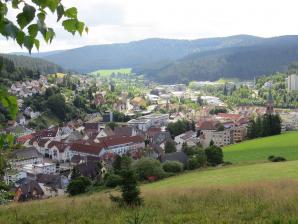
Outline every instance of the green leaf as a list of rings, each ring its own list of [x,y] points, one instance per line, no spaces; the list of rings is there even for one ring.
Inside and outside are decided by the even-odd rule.
[[[64,14],[66,17],[76,19],[77,17],[77,9],[74,7],[70,7],[72,8],[67,9]]]
[[[37,24],[33,24],[28,27],[28,32],[31,37],[34,38],[37,36],[38,30],[38,25]]]
[[[57,8],[57,22],[60,21],[60,20],[64,14],[64,8],[62,4],[60,4]]]
[[[42,8],[42,9],[48,6],[48,1],[50,0],[33,0],[31,1]]]
[[[25,4],[25,6],[23,8],[23,12],[18,14],[17,17],[17,21],[19,25],[21,28],[22,30],[25,27],[34,19],[36,10],[35,9],[34,7],[27,4]]]
[[[60,0],[48,0],[47,3],[48,8],[53,12],[55,12],[55,11],[57,7],[60,2]]]
[[[82,22],[78,21],[76,25],[77,30],[80,34],[81,36],[84,30],[85,24]]]
[[[38,39],[35,39],[34,42],[34,44],[37,50],[39,51],[40,45],[40,43]]]
[[[25,34],[23,31],[19,31],[17,34],[16,40],[18,44],[22,47],[23,45]]]
[[[21,2],[21,0],[12,0],[12,6],[14,9],[18,9],[18,6]]]
[[[85,30],[85,32],[88,33],[89,31],[89,29],[86,25]]]
[[[48,44],[49,41],[51,43],[55,35],[55,33],[53,29],[52,28],[48,28],[44,35],[43,35],[45,40]]]
[[[5,36],[8,36],[14,39],[17,37],[17,34],[19,30],[12,22],[9,22],[6,26],[5,24],[4,30]]]
[[[77,24],[77,20],[75,19],[67,19],[69,20],[64,20],[62,24],[64,28],[64,29],[73,34],[75,34],[75,33],[77,29],[76,24]]]
[[[31,51],[33,47],[34,43],[34,38],[33,38],[30,36],[25,36],[24,39],[24,46],[28,49],[30,54],[31,54]]]
[[[45,12],[41,12],[37,14],[38,20],[43,23],[44,23],[46,15]]]

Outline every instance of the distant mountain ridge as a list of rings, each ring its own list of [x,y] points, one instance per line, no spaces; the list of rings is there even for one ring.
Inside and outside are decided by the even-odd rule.
[[[264,38],[247,35],[236,35],[236,36],[187,40],[164,39],[156,38],[148,39],[126,43],[87,46],[68,50],[48,52],[33,55],[53,62],[65,68],[84,73],[91,72],[100,69],[132,68],[134,72],[147,75],[148,78],[161,82],[187,82],[193,80],[213,80],[223,77],[233,77],[243,79],[250,79],[256,76],[267,74],[278,71],[285,71],[288,65],[293,62],[298,60],[298,36],[285,36],[269,38]]]

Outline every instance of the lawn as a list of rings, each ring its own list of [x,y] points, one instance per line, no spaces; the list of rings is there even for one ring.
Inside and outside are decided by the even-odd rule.
[[[272,155],[277,156],[281,156],[289,160],[298,160],[298,132],[288,132],[283,134],[276,136],[246,141],[242,143],[231,145],[224,148],[224,160],[229,161],[233,163],[250,163],[263,162],[267,160],[268,156]]]
[[[89,73],[92,75],[96,75],[100,74],[102,76],[109,76],[113,73],[118,74],[116,73],[127,74],[131,74],[132,70],[131,68],[122,68],[120,69],[115,69],[103,70],[99,70]]]
[[[298,161],[291,161],[287,162],[272,163],[271,162],[259,164],[241,165],[228,166],[223,168],[216,168],[204,170],[195,171],[191,172],[181,175],[165,179],[164,180],[142,186],[143,190],[157,189],[161,189],[165,188],[167,189],[184,188],[206,186],[221,186],[230,185],[251,183],[261,181],[267,181],[287,179],[293,179],[298,180]]]

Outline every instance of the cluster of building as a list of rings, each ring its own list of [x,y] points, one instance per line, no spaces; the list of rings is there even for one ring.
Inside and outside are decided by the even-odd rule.
[[[21,98],[25,98],[31,96],[35,94],[40,94],[45,92],[45,91],[49,86],[48,82],[47,81],[47,77],[45,76],[40,76],[39,80],[35,80],[20,82],[16,82],[11,86],[10,91],[13,95],[15,95]]]

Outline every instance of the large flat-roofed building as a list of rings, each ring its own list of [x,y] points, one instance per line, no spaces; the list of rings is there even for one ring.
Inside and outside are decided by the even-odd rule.
[[[289,75],[287,79],[287,83],[288,91],[298,90],[298,75],[294,74],[290,75]]]
[[[140,130],[145,132],[151,127],[159,127],[166,126],[168,122],[169,116],[169,114],[151,114],[149,115],[140,117],[129,121],[128,124],[131,126],[135,127]]]

